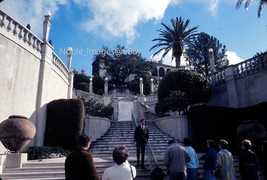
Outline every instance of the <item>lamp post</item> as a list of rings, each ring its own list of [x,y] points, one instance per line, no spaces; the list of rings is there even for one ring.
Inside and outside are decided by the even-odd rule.
[[[210,63],[211,73],[212,75],[215,71],[214,62],[215,59],[214,58],[214,52],[212,48],[210,48],[209,51],[209,59]]]
[[[89,93],[93,93],[93,81],[92,83],[93,79],[94,78],[90,77],[89,82]]]
[[[107,95],[108,95],[108,78],[106,76],[104,79],[105,82],[104,87],[104,94]]]

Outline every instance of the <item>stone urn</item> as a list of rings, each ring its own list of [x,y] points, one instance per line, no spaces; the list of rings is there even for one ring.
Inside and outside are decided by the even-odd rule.
[[[0,139],[3,145],[12,153],[20,152],[19,151],[19,150],[26,146],[33,138],[36,132],[36,129],[34,124],[26,117],[18,115],[11,115],[13,116],[9,116],[9,118],[5,120],[0,123]]]

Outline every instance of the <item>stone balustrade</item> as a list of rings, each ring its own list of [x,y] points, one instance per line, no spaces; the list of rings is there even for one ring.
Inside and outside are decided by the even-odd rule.
[[[158,100],[157,94],[153,95],[150,95],[146,96],[146,97],[145,101],[148,102],[157,102]]]
[[[226,78],[226,70],[228,73],[230,72],[231,74],[227,74],[227,76],[232,76],[235,78],[237,78],[245,76],[259,72],[263,70],[267,69],[267,52],[264,53],[258,56],[253,57],[247,60],[231,66],[229,66],[224,69],[218,70],[208,78],[212,85],[216,85],[224,83]],[[232,68],[234,70],[232,71],[227,71],[228,68]]]
[[[53,52],[52,53],[52,62],[55,67],[60,70],[65,77],[68,78],[68,75],[69,71],[67,67],[66,66],[58,56]]]
[[[15,20],[11,17],[7,15],[7,14],[0,10],[0,27],[6,29],[7,31],[8,32],[13,33],[14,37],[15,36],[22,41],[30,46],[34,49],[39,52],[41,51],[41,45],[42,41],[27,28],[20,24]]]
[[[234,75],[235,77],[244,76],[258,72],[267,68],[267,52],[260,55],[249,59],[243,62],[239,63],[234,66]]]

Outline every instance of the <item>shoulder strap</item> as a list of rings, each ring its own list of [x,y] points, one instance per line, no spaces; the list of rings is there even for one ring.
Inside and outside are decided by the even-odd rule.
[[[132,179],[135,180],[132,169],[131,165],[129,165],[131,171]]]

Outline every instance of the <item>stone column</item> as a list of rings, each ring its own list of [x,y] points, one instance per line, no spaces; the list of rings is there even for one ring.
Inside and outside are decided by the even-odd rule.
[[[140,88],[140,95],[144,96],[142,95],[144,95],[143,92],[143,78],[138,79],[140,80],[139,86]]]
[[[49,37],[50,27],[51,26],[50,22],[51,18],[51,14],[49,12],[44,16],[43,27],[43,41],[41,44],[41,57],[39,70],[38,81],[37,91],[36,106],[36,111],[35,122],[34,122],[36,129],[36,134],[33,140],[33,145],[35,146],[42,145],[43,143],[43,136],[44,130],[42,127],[44,121],[45,123],[46,119],[46,117],[42,119],[44,113],[41,108],[43,105],[42,100],[43,88],[45,69],[47,65],[48,65],[46,61],[50,61],[50,57],[46,57],[51,55],[50,54],[49,52],[52,52],[52,48],[48,41]]]
[[[68,77],[69,82],[68,89],[67,99],[71,99],[72,97],[73,92],[72,94],[73,90],[72,92],[73,89],[73,82],[74,74],[72,70],[70,72],[69,70]]]
[[[108,78],[106,76],[105,78],[104,81],[105,79],[104,88],[104,94],[107,95],[108,95]]]
[[[69,71],[68,74],[68,82],[69,80],[68,89],[67,98],[70,99],[72,98],[72,96],[73,82],[74,74],[71,67],[72,59],[72,49],[70,46],[67,51],[67,63],[68,61],[67,67]]]
[[[70,71],[71,70],[72,56],[72,49],[70,46],[67,50],[67,59],[68,57],[67,62],[67,67]]]
[[[89,93],[93,93],[93,79],[92,76],[89,80]]]
[[[159,67],[158,66],[156,67],[157,71],[157,77],[159,83],[160,80]]]
[[[43,24],[43,40],[44,42],[48,42],[49,35],[50,31],[51,24],[50,21],[51,17],[51,13],[50,12],[46,12],[48,13],[43,17],[45,18]]]
[[[154,85],[153,78],[151,78],[150,81],[150,88],[151,94],[154,94]]]

